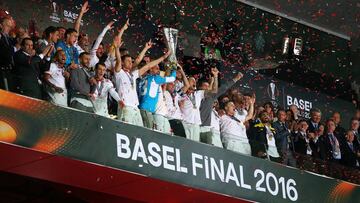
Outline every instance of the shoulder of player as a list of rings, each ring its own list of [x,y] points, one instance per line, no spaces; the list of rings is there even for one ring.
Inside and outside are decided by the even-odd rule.
[[[219,120],[229,120],[231,118],[227,115],[225,114],[219,118],[221,119]]]
[[[108,83],[112,84],[112,81],[108,79],[104,79],[105,84],[106,83]]]

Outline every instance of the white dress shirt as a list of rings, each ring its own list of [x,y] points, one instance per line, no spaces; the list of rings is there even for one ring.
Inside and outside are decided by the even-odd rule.
[[[162,89],[161,86],[158,89],[159,93],[158,98],[158,100],[155,113],[159,115],[166,116],[168,115],[168,111],[166,103],[166,100]]]
[[[228,115],[223,115],[220,119],[220,124],[221,134],[223,138],[227,138],[240,140],[246,143],[248,143],[248,139],[246,133],[246,129],[245,125],[241,121],[234,117],[235,118],[233,118]]]
[[[199,90],[189,95],[186,94],[185,93],[181,99],[184,103],[181,108],[181,111],[183,115],[184,121],[188,123],[193,124],[201,125],[200,106],[201,102],[204,97],[205,90]]]
[[[139,102],[137,93],[136,89],[136,79],[139,78],[139,70],[132,71],[131,73],[127,72],[122,69],[119,72],[115,73],[116,87],[119,96],[122,102],[123,101],[126,107],[127,106],[135,108],[138,108]]]
[[[181,96],[177,93],[175,93],[175,97],[173,98],[170,93],[169,91],[165,91],[164,94],[166,102],[166,107],[167,105],[168,112],[167,116],[170,118],[174,119],[183,120],[183,118],[181,110],[179,106],[179,101],[181,98]]]

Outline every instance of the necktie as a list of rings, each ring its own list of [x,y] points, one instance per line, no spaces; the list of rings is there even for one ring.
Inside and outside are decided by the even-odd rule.
[[[5,41],[6,44],[9,45],[10,45],[9,38],[7,34],[3,33],[1,33],[1,37],[3,37]]]
[[[349,146],[352,152],[354,152],[353,145],[352,143],[349,143]]]
[[[239,120],[234,116],[231,116],[229,117],[236,121],[240,123],[242,122]]]

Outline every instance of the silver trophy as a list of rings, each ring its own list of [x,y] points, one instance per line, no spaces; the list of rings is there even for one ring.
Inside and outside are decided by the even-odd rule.
[[[177,29],[169,28],[164,28],[164,32],[166,39],[168,49],[171,50],[172,53],[171,54],[168,58],[170,68],[175,66],[176,69],[177,60],[176,56],[176,52],[178,37],[178,31]]]
[[[57,4],[54,0],[52,3],[53,13],[57,13]]]
[[[275,83],[271,82],[270,85],[271,94],[271,98],[272,100],[276,100],[275,94],[275,90],[276,86]]]

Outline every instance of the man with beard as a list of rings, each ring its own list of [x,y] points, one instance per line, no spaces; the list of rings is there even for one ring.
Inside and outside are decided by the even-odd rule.
[[[67,89],[65,84],[66,80],[68,80],[70,76],[69,72],[65,71],[65,66],[66,56],[64,52],[65,51],[60,50],[55,53],[53,63],[51,63],[50,68],[49,70],[45,72],[44,79],[49,88],[48,89],[47,91],[49,96],[52,103],[68,107],[67,101],[68,103],[68,96]]]
[[[93,101],[95,98],[94,93],[96,86],[96,81],[91,75],[89,64],[90,64],[90,55],[87,51],[80,54],[79,60],[80,58],[80,63],[79,67],[71,70],[70,82],[71,94],[70,106],[77,109],[93,113],[94,111]]]
[[[260,123],[255,124],[250,131],[250,139],[254,140],[253,141],[252,144],[252,148],[255,155],[256,156],[262,158],[269,158],[267,159],[277,162],[281,161],[280,160],[280,156],[278,151],[277,148],[275,139],[276,135],[276,130],[272,127],[270,118],[269,114],[265,111],[264,111],[260,113],[259,117],[260,119]]]
[[[95,95],[96,97],[94,101],[94,109],[96,114],[101,115],[106,117],[110,117],[109,113],[108,112],[108,105],[107,103],[109,93],[115,101],[118,102],[120,101],[120,98],[114,87],[112,82],[108,79],[105,79],[104,76],[106,72],[106,68],[105,64],[101,63],[97,63],[95,67],[95,74],[96,86]],[[117,61],[115,69],[119,69],[119,66],[121,66],[121,58],[119,48],[120,44],[116,44],[115,49]]]

